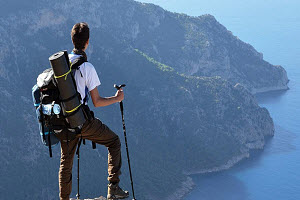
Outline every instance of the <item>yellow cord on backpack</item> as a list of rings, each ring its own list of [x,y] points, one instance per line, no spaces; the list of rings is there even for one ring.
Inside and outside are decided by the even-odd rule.
[[[71,113],[77,110],[82,104],[79,105],[75,108],[69,111],[66,110],[66,113]]]
[[[67,75],[72,71],[72,64],[70,61],[70,70],[64,74],[59,76],[53,76],[57,79],[65,76],[65,81],[67,79]]]

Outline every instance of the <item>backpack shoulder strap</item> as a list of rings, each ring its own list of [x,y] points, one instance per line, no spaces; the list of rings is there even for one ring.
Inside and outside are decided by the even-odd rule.
[[[81,56],[77,58],[72,62],[71,67],[72,70],[79,70],[80,65],[81,65],[86,62],[88,62],[86,58],[83,56]],[[85,105],[85,102],[86,104],[88,98],[88,94],[86,94],[85,98],[83,100],[83,105]],[[76,154],[79,154],[79,150],[82,138],[81,138],[80,142],[79,142]],[[92,148],[95,149],[96,149],[96,143],[94,142],[92,142]],[[85,144],[85,140],[83,140],[84,145]],[[81,77],[83,77],[82,74],[81,75]],[[81,71],[79,72],[81,73]],[[76,83],[75,84],[76,86]]]
[[[81,65],[85,62],[87,62],[87,60],[82,56],[81,56],[77,58],[72,62],[71,67],[73,69],[78,70],[80,65]]]

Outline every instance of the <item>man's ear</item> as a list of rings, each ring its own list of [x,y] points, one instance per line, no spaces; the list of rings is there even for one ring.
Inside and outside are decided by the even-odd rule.
[[[88,39],[85,45],[85,49],[83,50],[86,50],[89,44],[89,39]]]

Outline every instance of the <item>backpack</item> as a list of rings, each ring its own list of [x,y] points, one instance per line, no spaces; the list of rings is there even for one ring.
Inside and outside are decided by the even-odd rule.
[[[76,137],[76,134],[80,133],[80,128],[70,128],[68,121],[66,120],[66,116],[62,108],[62,102],[52,68],[48,68],[37,77],[37,84],[33,85],[32,92],[33,102],[36,109],[36,114],[39,125],[39,129],[41,138],[43,144],[49,148],[50,157],[52,157],[52,147],[58,144],[60,140],[68,142],[72,140]],[[73,72],[72,76],[75,86],[77,85],[73,76],[74,71],[79,69],[79,66],[87,61],[81,56],[75,60],[71,66]],[[81,95],[77,92],[76,96],[74,98],[78,97],[81,101]],[[95,148],[95,144],[93,142],[93,148]],[[89,119],[88,114],[86,119]],[[88,112],[90,112],[88,108]]]

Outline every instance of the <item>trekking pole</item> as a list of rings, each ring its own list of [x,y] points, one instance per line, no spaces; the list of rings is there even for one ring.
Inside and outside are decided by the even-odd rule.
[[[132,177],[130,161],[128,146],[127,142],[126,131],[124,118],[123,107],[123,103],[121,100],[120,104],[120,108],[122,117],[122,121],[124,134],[126,149],[128,161],[129,170],[131,183],[132,188],[133,200],[136,200],[134,192],[133,180]],[[121,88],[126,86],[125,84],[119,85],[119,86],[115,84],[114,83],[114,87],[118,90],[121,89]]]
[[[78,164],[77,173],[77,193],[76,195],[77,199],[80,199],[79,186],[79,167],[80,153],[79,151],[81,143],[82,143],[82,137],[81,137],[78,144],[77,151],[76,150]]]

